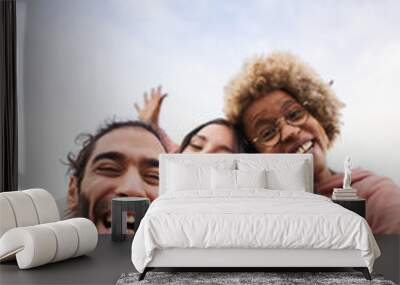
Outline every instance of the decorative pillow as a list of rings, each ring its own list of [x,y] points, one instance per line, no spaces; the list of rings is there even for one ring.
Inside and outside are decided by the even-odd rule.
[[[214,190],[222,189],[227,190],[235,190],[236,188],[236,170],[211,168],[211,189]]]
[[[307,165],[303,159],[271,159],[267,160],[257,159],[238,159],[238,170],[261,170],[265,169],[267,172],[267,188],[275,190],[305,191],[310,188],[308,186],[309,183],[306,178],[309,170]]]
[[[306,192],[306,184],[304,172],[304,166],[299,165],[294,168],[286,169],[285,171],[271,170],[267,172],[268,187],[269,189],[278,190],[302,191]]]
[[[210,167],[196,167],[198,166],[187,167],[183,165],[172,163],[168,164],[168,170],[167,187],[168,191],[180,191],[198,189],[196,190],[205,189],[210,189]]]
[[[267,172],[264,168],[264,170],[235,170],[236,174],[237,189],[238,188],[267,188]]]
[[[203,159],[199,159],[189,160],[184,158],[182,159],[175,159],[167,161],[165,167],[166,165],[166,191],[198,190],[211,190],[211,168],[220,169],[229,169],[233,170],[235,167],[235,160],[224,160],[224,159],[213,161],[205,158]]]
[[[219,169],[211,168],[211,186],[212,190],[230,190],[228,191],[238,190],[242,188],[267,188],[267,181],[266,170],[231,170]]]

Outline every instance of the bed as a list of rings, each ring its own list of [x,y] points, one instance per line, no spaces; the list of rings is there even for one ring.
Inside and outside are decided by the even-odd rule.
[[[313,159],[311,154],[199,154],[192,155],[180,154],[160,155],[160,196],[151,204],[136,233],[132,245],[132,261],[135,267],[140,273],[139,280],[143,279],[148,271],[155,268],[212,267],[232,267],[242,271],[246,268],[295,267],[350,267],[362,271],[366,279],[370,279],[374,261],[381,254],[366,219],[334,203],[328,198],[313,193]]]

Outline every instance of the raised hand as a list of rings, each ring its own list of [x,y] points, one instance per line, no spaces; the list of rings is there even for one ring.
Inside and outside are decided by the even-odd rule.
[[[150,92],[150,99],[146,91],[143,96],[144,98],[144,103],[142,108],[136,101],[134,104],[134,106],[138,114],[140,120],[146,123],[150,124],[154,127],[159,128],[159,116],[162,102],[167,95],[167,93],[162,94],[162,89],[161,85],[156,88],[152,88]]]

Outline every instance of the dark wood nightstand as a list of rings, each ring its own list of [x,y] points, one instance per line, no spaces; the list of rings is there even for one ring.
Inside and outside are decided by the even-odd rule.
[[[338,204],[345,208],[354,212],[358,214],[364,218],[366,218],[366,203],[365,199],[362,199],[360,198],[356,200],[342,200],[332,199],[333,202]]]

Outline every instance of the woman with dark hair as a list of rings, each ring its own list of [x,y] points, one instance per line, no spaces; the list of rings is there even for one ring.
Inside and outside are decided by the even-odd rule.
[[[235,153],[242,152],[242,146],[238,135],[231,123],[224,119],[218,118],[207,122],[197,127],[187,134],[182,141],[179,150],[180,153]]]
[[[162,93],[161,85],[156,89],[151,89],[150,98],[148,96],[146,92],[144,95],[144,104],[142,108],[135,102],[135,107],[141,120],[156,129],[164,144],[170,153],[235,153],[244,151],[241,143],[240,136],[231,123],[221,117],[202,124],[191,131],[185,136],[180,145],[175,144],[164,131],[164,130],[160,128],[158,120],[162,102],[167,95]]]

